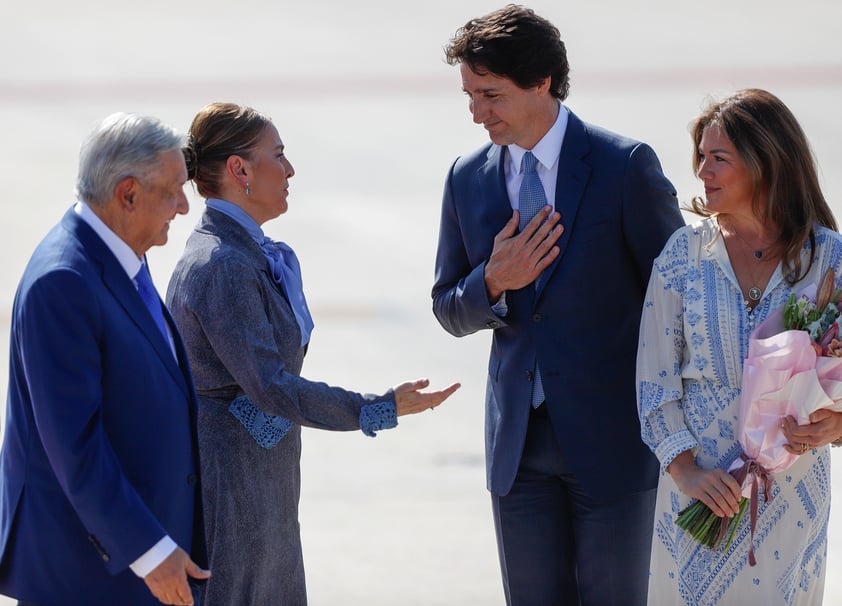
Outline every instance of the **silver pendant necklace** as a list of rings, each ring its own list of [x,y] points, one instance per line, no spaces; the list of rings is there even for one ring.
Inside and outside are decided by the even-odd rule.
[[[752,285],[747,292],[749,300],[753,303],[759,302],[763,294],[763,289],[758,284],[757,276],[752,271],[750,276]],[[758,263],[762,263],[763,251],[754,251],[754,258]]]
[[[731,225],[729,231],[735,235],[752,253],[754,260],[758,263],[762,263],[766,254],[773,246],[769,246],[764,249],[756,249]],[[759,302],[763,294],[763,289],[758,286],[757,276],[753,274],[750,276],[752,285],[749,289],[747,293],[749,300],[753,303]]]

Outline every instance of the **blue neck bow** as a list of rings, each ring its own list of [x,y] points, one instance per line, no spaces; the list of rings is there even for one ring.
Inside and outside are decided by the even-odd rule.
[[[286,243],[275,241],[265,236],[261,228],[240,206],[224,200],[211,198],[206,201],[206,205],[230,217],[243,227],[260,247],[268,263],[271,276],[281,287],[292,309],[300,329],[302,347],[309,342],[314,325],[304,294],[300,265],[295,253]]]

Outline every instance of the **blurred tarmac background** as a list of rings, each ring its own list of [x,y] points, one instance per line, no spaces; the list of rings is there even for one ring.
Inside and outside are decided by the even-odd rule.
[[[210,101],[231,101],[251,105],[274,118],[297,174],[291,182],[288,214],[264,226],[267,233],[297,249],[316,326],[304,376],[362,391],[381,391],[406,379],[427,375],[436,388],[459,380],[464,387],[438,410],[402,419],[399,428],[376,437],[305,430],[300,518],[311,605],[503,605],[483,458],[484,389],[489,333],[456,340],[445,333],[432,317],[430,295],[443,178],[452,160],[486,142],[485,131],[471,122],[457,69],[444,64],[442,48],[459,26],[504,4],[487,0],[389,2],[385,0],[281,2],[199,0],[124,2],[35,0],[0,5],[0,208],[0,396],[6,392],[10,311],[17,282],[35,245],[72,203],[79,144],[97,121],[115,110],[152,114],[185,131],[196,111]],[[842,6],[837,0],[676,2],[672,0],[568,2],[538,0],[528,5],[555,23],[567,45],[573,73],[569,106],[582,118],[652,144],[683,202],[703,192],[691,171],[688,125],[710,95],[719,96],[744,87],[767,87],[795,112],[814,147],[826,196],[842,220],[842,44],[839,37]],[[189,233],[202,211],[199,197],[191,195],[191,212],[172,223],[169,245],[149,252],[152,274],[162,295]],[[842,605],[842,514],[836,504],[831,519],[825,604]]]

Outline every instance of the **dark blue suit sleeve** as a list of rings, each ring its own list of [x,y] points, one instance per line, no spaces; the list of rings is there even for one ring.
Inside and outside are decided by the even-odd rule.
[[[506,325],[504,319],[495,314],[488,299],[484,277],[485,266],[492,249],[495,232],[489,232],[486,238],[475,236],[472,240],[487,250],[469,251],[463,231],[463,225],[457,209],[456,197],[471,194],[457,184],[456,163],[448,173],[444,189],[438,246],[435,264],[435,280],[432,292],[434,314],[442,326],[450,333],[456,336],[464,336],[482,329],[493,329]],[[473,204],[481,204],[482,200],[478,195]]]

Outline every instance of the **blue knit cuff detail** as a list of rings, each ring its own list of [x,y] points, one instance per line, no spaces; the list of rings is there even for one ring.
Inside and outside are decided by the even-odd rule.
[[[359,420],[361,429],[364,434],[370,437],[375,437],[377,431],[393,428],[397,426],[396,404],[391,401],[387,401],[378,403],[365,405],[361,408]]]
[[[661,463],[661,469],[665,471],[668,465],[680,454],[685,451],[697,448],[699,444],[688,429],[683,429],[665,438],[656,448],[654,453]]]
[[[243,395],[233,400],[229,406],[229,412],[238,420],[261,447],[269,449],[275,446],[286,434],[293,425],[290,421],[280,416],[268,415],[259,409],[247,396]]]

